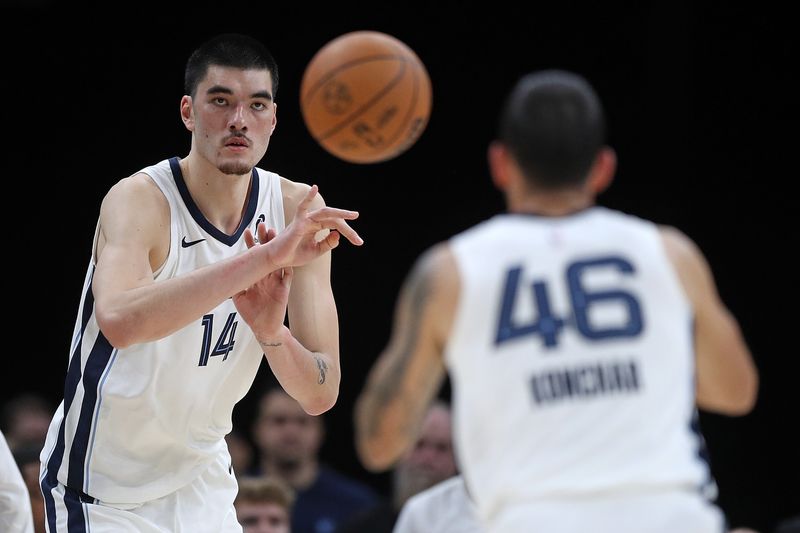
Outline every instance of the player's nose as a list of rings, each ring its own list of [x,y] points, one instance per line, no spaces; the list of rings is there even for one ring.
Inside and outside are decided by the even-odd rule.
[[[245,118],[245,104],[240,104],[233,107],[230,116],[228,120],[228,128],[232,131],[243,130],[247,129]]]

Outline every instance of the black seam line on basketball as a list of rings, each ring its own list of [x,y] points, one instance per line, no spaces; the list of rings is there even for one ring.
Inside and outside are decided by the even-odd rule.
[[[402,59],[401,63],[402,67],[395,76],[384,88],[373,96],[373,97],[351,113],[333,128],[322,134],[316,139],[322,141],[340,131],[351,124],[354,120],[378,101],[397,85],[399,81],[403,76],[407,67],[406,63],[408,62],[407,58],[395,56],[380,56],[383,58]],[[334,70],[329,77],[336,73]],[[310,90],[309,95],[314,93]]]
[[[303,104],[307,103],[320,88],[327,83],[340,72],[363,63],[384,60],[398,60],[403,63],[407,63],[410,59],[404,55],[386,54],[368,56],[349,61],[337,67],[316,82],[302,98]]]
[[[344,129],[354,122],[360,116],[366,111],[372,107],[386,95],[390,93],[392,89],[396,87],[405,74],[407,67],[406,62],[403,61],[400,68],[394,78],[388,82],[386,86],[361,106],[348,115],[344,120],[330,130],[320,135],[319,141],[322,141]]]
[[[414,111],[416,106],[420,90],[420,82],[422,81],[417,79],[418,73],[415,69],[411,69],[411,71],[413,82],[413,90],[411,100],[404,118],[397,127],[394,133],[389,137],[387,139],[386,145],[391,146],[400,138],[415,115]],[[406,147],[411,140],[406,140],[406,142],[396,148],[397,150],[401,150]],[[381,147],[377,147],[372,151],[376,151]]]
[[[188,242],[186,241],[186,237],[184,236],[181,241],[181,245],[183,248],[187,248],[206,240],[205,238],[200,239],[193,241]]]

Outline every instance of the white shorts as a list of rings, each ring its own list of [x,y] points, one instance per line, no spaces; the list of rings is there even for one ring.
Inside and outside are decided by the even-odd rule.
[[[551,500],[522,505],[510,506],[496,515],[489,525],[487,533],[529,533],[533,531],[546,531],[550,533],[570,533],[590,531],[594,533],[725,533],[726,521],[721,510],[695,493],[687,491],[574,498],[567,500]]]
[[[60,483],[50,491],[55,501],[47,504],[46,524],[48,533],[70,533],[74,532],[111,533],[242,533],[233,504],[238,488],[235,477],[229,470],[229,458],[222,453],[219,458],[202,474],[190,484],[161,498],[138,505],[112,505],[97,501],[87,501],[73,490],[67,489]]]

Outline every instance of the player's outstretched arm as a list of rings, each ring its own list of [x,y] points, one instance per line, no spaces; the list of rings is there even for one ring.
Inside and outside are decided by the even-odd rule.
[[[341,374],[339,358],[339,328],[337,311],[331,285],[331,254],[324,253],[304,266],[283,269],[273,272],[234,297],[234,302],[241,316],[251,328],[260,344],[272,371],[284,389],[311,415],[321,414],[333,407],[338,397]],[[306,213],[324,208],[325,202],[318,193],[307,207],[302,201],[310,192],[307,185],[284,180],[282,184],[286,214],[291,217],[290,226],[303,218]],[[275,239],[275,231],[259,227],[259,243],[254,241],[248,232],[245,236],[249,247],[262,245]],[[283,325],[288,310],[290,328]],[[317,238],[326,235],[324,230]]]
[[[288,270],[292,274],[288,280],[292,289],[283,293],[288,299],[288,305],[284,304],[281,315],[266,322],[253,323],[252,328],[263,349],[270,368],[286,392],[296,399],[306,412],[313,415],[319,414],[332,408],[338,398],[341,376],[338,314],[331,284],[331,270],[332,254],[325,253],[305,265]],[[287,222],[290,226],[307,212],[325,208],[325,202],[320,194],[316,194],[307,206],[303,199],[311,192],[308,185],[283,179],[281,185]],[[339,238],[323,230],[317,237]],[[288,310],[288,328],[283,321]],[[285,275],[282,281],[286,288],[287,280]],[[269,309],[261,307],[262,312]]]
[[[443,358],[443,351],[454,313],[458,290],[458,277],[453,257],[446,245],[439,245],[422,256],[406,278],[396,306],[390,341],[370,371],[365,386],[356,403],[355,410],[356,448],[362,463],[369,470],[380,471],[390,468],[414,442],[426,409],[439,390],[446,374]]]
[[[356,244],[361,244],[360,238],[345,221],[357,218],[357,212],[328,208],[306,212],[299,223],[286,228],[284,238],[275,245],[254,247],[237,256],[155,284],[153,272],[167,256],[170,236],[168,204],[160,191],[146,175],[139,174],[121,181],[109,191],[101,207],[99,226],[100,232],[96,254],[96,266],[92,282],[97,320],[102,332],[112,345],[119,348],[164,337],[187,325],[212,309],[221,302],[248,287],[274,270],[295,264],[301,264],[329,251],[338,244],[338,234],[317,243],[314,235],[323,229],[336,230]],[[308,194],[312,198],[317,193],[314,187]]]

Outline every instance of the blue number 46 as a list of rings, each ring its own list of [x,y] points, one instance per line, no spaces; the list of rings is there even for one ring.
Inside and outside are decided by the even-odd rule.
[[[517,323],[513,318],[517,299],[521,291],[528,289],[520,283],[522,267],[516,267],[509,270],[506,276],[495,342],[496,346],[521,336],[540,335],[546,348],[552,348],[558,345],[559,335],[565,327],[574,327],[585,338],[593,340],[638,336],[643,328],[643,318],[640,304],[636,296],[621,289],[591,290],[585,287],[583,278],[586,274],[599,269],[612,269],[624,275],[635,276],[635,269],[629,261],[619,257],[611,256],[573,262],[568,265],[565,274],[572,314],[561,318],[553,312],[547,282],[540,280],[533,281],[529,287],[537,315],[531,322]],[[616,304],[625,310],[624,317],[617,324],[601,326],[590,322],[590,311],[594,305]]]

